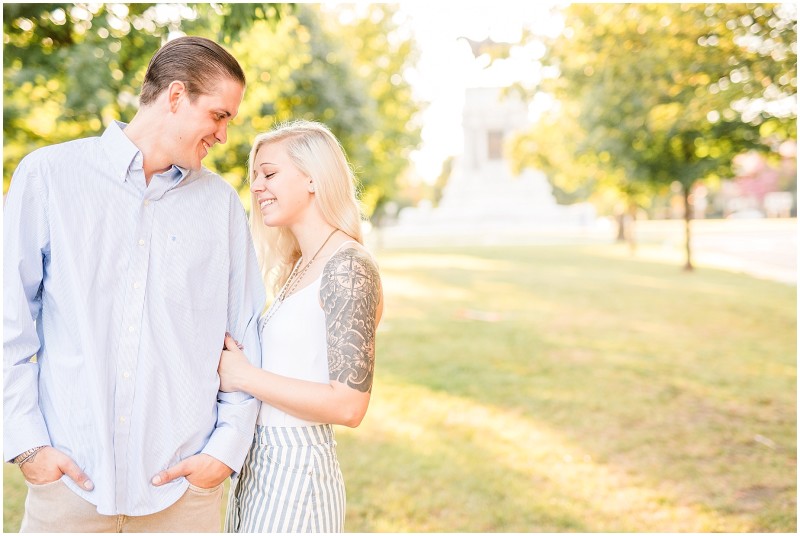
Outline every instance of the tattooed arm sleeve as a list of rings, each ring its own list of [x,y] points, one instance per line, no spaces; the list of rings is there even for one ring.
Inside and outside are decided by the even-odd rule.
[[[348,248],[336,253],[326,264],[321,281],[320,296],[326,318],[329,377],[361,392],[371,392],[374,368],[376,313],[381,294],[380,277],[373,261],[367,254],[354,248]]]

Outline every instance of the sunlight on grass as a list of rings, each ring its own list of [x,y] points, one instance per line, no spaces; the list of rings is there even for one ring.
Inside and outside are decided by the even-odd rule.
[[[558,511],[577,518],[591,516],[591,531],[623,530],[628,531],[650,531],[667,529],[674,531],[709,531],[717,526],[717,514],[700,506],[679,505],[675,499],[649,488],[641,479],[593,460],[590,453],[560,436],[557,432],[546,425],[534,422],[517,413],[475,403],[468,399],[409,385],[383,382],[378,388],[368,424],[356,433],[404,443],[419,455],[468,462],[468,457],[456,447],[461,443],[475,443],[502,478],[507,500],[513,495],[521,508],[526,508],[526,497],[538,501],[545,499],[541,507]],[[543,527],[533,525],[516,527],[520,530],[538,531]],[[414,411],[408,412],[409,405],[413,405]]]
[[[355,532],[792,532],[796,530],[797,301],[795,287],[704,267],[688,275],[676,265],[633,259],[617,247],[579,246],[493,247],[387,251],[379,254],[386,306],[377,339],[375,381],[369,412],[359,429],[337,428],[338,452],[347,487],[346,531]],[[5,530],[17,531],[25,488],[14,467],[4,475]]]
[[[514,264],[506,261],[481,258],[467,255],[447,254],[427,254],[415,252],[408,254],[399,253],[380,260],[380,269],[395,270],[401,270],[413,268],[415,270],[431,268],[455,268],[473,271],[509,271],[515,269]]]
[[[18,532],[22,518],[27,490],[21,471],[16,466],[7,463],[3,465],[3,522],[4,532]]]
[[[396,274],[391,274],[386,276],[382,276],[382,283],[385,288],[391,288],[394,294],[400,294],[405,297],[418,298],[429,298],[434,291],[438,298],[448,300],[463,300],[467,299],[471,296],[471,292],[466,289],[454,286],[432,285],[414,278]],[[392,297],[386,297],[388,301]]]
[[[426,260],[415,267],[408,252],[385,252],[381,258],[390,329],[379,337],[376,383],[369,415],[358,431],[341,430],[340,453],[349,489],[348,531],[582,531],[778,531],[795,528],[796,414],[796,300],[785,286],[705,268],[689,276],[674,266],[609,255],[602,247],[540,247],[454,249],[420,253]],[[429,292],[411,294],[393,283],[396,277],[424,286]],[[485,271],[461,268],[485,262],[500,262],[503,270]],[[473,263],[433,262],[432,254],[448,259],[473,256]],[[466,293],[440,300],[439,288],[448,291],[455,286]]]

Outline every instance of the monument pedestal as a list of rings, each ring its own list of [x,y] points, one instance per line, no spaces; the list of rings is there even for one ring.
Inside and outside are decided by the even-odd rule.
[[[568,206],[557,205],[552,193],[552,188],[543,173],[526,169],[521,175],[513,175],[504,153],[504,145],[514,133],[530,125],[526,103],[513,96],[502,96],[500,88],[473,88],[467,90],[463,117],[464,139],[464,154],[455,160],[452,173],[437,208],[419,207],[403,209],[399,215],[399,226],[426,226],[432,233],[438,228],[463,228],[467,233],[491,228],[495,231],[511,225],[515,228],[573,225],[588,225],[594,221],[594,208],[586,203]]]

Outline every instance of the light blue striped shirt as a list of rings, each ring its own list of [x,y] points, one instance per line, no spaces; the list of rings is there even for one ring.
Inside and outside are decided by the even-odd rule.
[[[266,298],[244,210],[237,194],[221,177],[207,170],[189,171],[174,166],[145,184],[141,153],[123,132],[124,124],[112,123],[102,135],[38,149],[22,160],[14,174],[4,208],[4,454],[6,461],[36,445],[52,445],[73,458],[95,483],[94,491],[81,490],[69,477],[62,477],[69,488],[98,507],[99,514],[148,515],[176,503],[189,486],[184,477],[158,488],[149,483],[159,471],[202,451],[238,471],[252,441],[259,402],[245,394],[219,392],[217,368],[226,330],[242,343],[249,358],[257,367],[261,362],[257,323]]]

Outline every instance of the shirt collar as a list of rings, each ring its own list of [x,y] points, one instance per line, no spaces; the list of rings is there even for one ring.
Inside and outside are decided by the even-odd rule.
[[[186,178],[190,170],[177,165],[173,165],[171,169],[175,173],[176,179],[176,184],[181,182],[182,180]]]
[[[143,156],[140,150],[122,131],[128,124],[114,120],[106,129],[101,137],[101,142],[111,160],[113,175],[121,181],[125,181],[129,170],[133,167],[141,168],[143,164]],[[189,169],[174,165],[163,174],[174,177],[177,183],[182,181],[188,175]]]
[[[111,160],[113,175],[122,182],[126,179],[128,171],[134,159],[141,152],[136,145],[124,134],[123,130],[128,124],[117,121],[112,121],[106,129],[101,137],[101,143]]]

